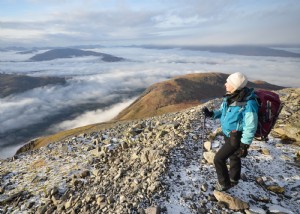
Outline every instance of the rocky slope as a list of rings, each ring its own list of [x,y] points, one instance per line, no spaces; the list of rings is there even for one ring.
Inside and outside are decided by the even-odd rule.
[[[273,133],[273,135],[279,137],[287,142],[294,142],[300,145],[300,117],[299,113],[300,109],[300,101],[299,97],[300,93],[300,88],[295,88],[297,89],[287,89],[279,91],[278,92],[284,104],[284,106],[281,114],[280,114],[278,123],[275,126]]]
[[[294,144],[287,144],[279,139],[271,137],[268,143],[255,141],[251,147],[249,156],[243,160],[242,179],[240,183],[225,194],[212,190],[216,180],[214,168],[211,163],[211,159],[222,142],[222,137],[216,134],[219,126],[218,122],[209,120],[203,121],[201,113],[201,105],[182,111],[140,120],[119,122],[112,127],[86,134],[79,135],[60,142],[52,143],[37,150],[28,151],[11,158],[0,161],[0,213],[244,213],[297,213],[300,209],[300,203],[299,147]],[[288,109],[291,104],[299,103],[300,89],[285,89],[279,92],[286,104],[283,110],[278,126],[285,125],[299,117],[299,106]],[[211,108],[219,105],[221,100],[217,99],[204,104]]]

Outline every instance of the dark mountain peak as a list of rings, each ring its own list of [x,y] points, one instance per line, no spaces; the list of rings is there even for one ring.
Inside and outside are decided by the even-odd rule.
[[[107,54],[98,52],[82,50],[73,48],[56,48],[58,49],[53,49],[40,54],[36,54],[36,55],[30,58],[30,61],[45,61],[57,59],[62,58],[71,58],[75,57],[92,56],[97,56],[101,57],[102,60],[106,62],[113,62],[125,60],[122,58]]]

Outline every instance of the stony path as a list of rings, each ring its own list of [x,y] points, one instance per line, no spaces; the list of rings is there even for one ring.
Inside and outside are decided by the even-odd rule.
[[[204,125],[204,117],[198,117],[191,125],[192,132],[190,132],[187,139],[185,139],[184,143],[172,151],[170,157],[170,165],[167,174],[163,177],[164,183],[167,187],[167,191],[166,196],[155,202],[162,208],[163,213],[181,214],[198,213],[207,213],[214,210],[218,210],[215,208],[216,201],[209,201],[213,198],[211,192],[207,192],[208,188],[212,188],[212,185],[215,181],[213,173],[209,165],[204,164],[203,155],[204,150],[203,145],[207,134]],[[206,120],[205,123],[209,128],[211,126],[211,122]],[[207,179],[211,180],[208,184]]]
[[[248,203],[247,213],[257,213],[266,214],[267,212],[276,213],[284,213],[297,214],[300,209],[300,194],[296,191],[300,190],[300,173],[299,166],[294,163],[293,159],[298,150],[298,146],[282,145],[280,139],[272,138],[267,143],[259,141],[254,141],[246,158],[242,159],[242,178],[238,185],[228,190],[226,194],[232,196],[234,200],[241,200]],[[215,169],[212,164],[208,164],[203,155],[206,151],[202,146],[207,139],[202,139],[203,133],[203,118],[198,118],[192,122],[191,132],[182,144],[171,151],[169,168],[163,179],[167,191],[164,196],[155,201],[158,206],[161,207],[162,213],[175,214],[214,213],[244,213],[229,209],[225,202],[217,202],[213,189],[216,179]],[[219,126],[218,122],[206,120],[206,131],[204,136],[213,131]],[[214,152],[220,145],[222,141],[222,137],[218,136],[212,141],[212,145]]]
[[[201,173],[199,160],[200,160],[202,153],[201,142],[196,142],[200,140],[193,139],[193,137],[198,136],[194,133],[190,133],[189,138],[185,140],[183,144],[172,151],[170,158],[171,164],[168,172],[164,179],[166,185],[169,185],[168,192],[166,197],[166,201],[162,202],[162,205],[166,207],[166,213],[190,213],[194,211],[196,213],[198,206],[197,200],[199,202],[201,179]]]

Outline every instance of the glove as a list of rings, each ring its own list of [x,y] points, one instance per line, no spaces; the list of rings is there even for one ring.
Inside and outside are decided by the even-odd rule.
[[[207,107],[203,107],[202,110],[203,114],[207,117],[213,117],[213,113],[214,115],[213,111],[208,110],[208,108]]]
[[[248,152],[249,145],[241,143],[240,146],[240,147],[237,151],[237,156],[241,158],[243,158],[247,156]]]

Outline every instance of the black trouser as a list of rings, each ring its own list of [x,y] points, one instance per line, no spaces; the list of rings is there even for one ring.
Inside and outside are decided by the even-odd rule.
[[[218,151],[215,156],[214,161],[215,166],[218,179],[218,181],[221,185],[225,185],[226,186],[230,185],[230,179],[237,181],[240,179],[241,169],[241,160],[242,159],[237,156],[236,152],[240,146],[240,143],[232,142],[229,137],[224,136],[225,143]],[[230,160],[230,167],[229,172],[226,164],[226,160],[229,158]]]

